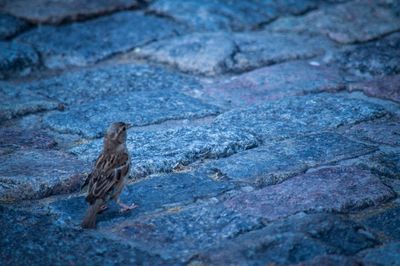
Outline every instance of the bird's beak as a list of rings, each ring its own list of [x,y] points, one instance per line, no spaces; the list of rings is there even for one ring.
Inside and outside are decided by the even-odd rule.
[[[130,123],[126,123],[127,128],[130,128],[134,125]]]

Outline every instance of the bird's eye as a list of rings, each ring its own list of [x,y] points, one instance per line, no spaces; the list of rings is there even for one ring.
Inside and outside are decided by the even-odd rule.
[[[126,127],[124,125],[122,129],[124,132],[126,129]]]

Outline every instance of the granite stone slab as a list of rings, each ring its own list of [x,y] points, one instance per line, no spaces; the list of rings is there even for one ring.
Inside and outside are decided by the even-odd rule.
[[[263,217],[269,220],[274,220],[294,214],[301,211],[312,211],[345,212],[360,209],[387,201],[395,196],[392,190],[390,189],[380,181],[378,176],[368,171],[353,167],[336,167],[334,168],[327,168],[297,176],[277,185],[269,186],[251,193],[242,193],[225,202],[225,206],[234,210],[250,215]]]

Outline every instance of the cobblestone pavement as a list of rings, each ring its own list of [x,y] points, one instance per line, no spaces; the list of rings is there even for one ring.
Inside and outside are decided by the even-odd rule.
[[[342,265],[400,265],[400,2],[396,0],[184,0],[141,0],[92,1],[2,0],[0,7],[0,265]],[[123,201],[139,203],[139,208],[122,215],[114,204],[99,216],[97,230],[81,230],[80,223],[87,207],[79,188],[101,148],[103,132],[109,123],[120,120],[131,123],[128,140],[133,165],[129,182],[122,195]]]

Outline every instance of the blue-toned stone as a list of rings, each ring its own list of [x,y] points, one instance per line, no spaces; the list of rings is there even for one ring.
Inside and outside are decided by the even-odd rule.
[[[149,6],[149,10],[158,14],[171,17],[175,20],[190,26],[192,30],[200,31],[237,31],[253,29],[260,25],[268,22],[283,14],[300,14],[309,10],[317,7],[317,1],[311,0],[295,1],[291,0],[267,1],[244,1],[236,0],[232,1],[216,0],[189,0],[185,1],[173,0],[156,0]],[[192,14],[198,14],[196,17]]]
[[[140,250],[120,241],[113,240],[95,232],[78,230],[54,225],[53,217],[42,213],[36,214],[31,212],[15,210],[0,206],[0,222],[2,226],[2,230],[0,230],[0,259],[3,265],[17,265],[21,264],[28,265],[94,265],[112,265],[116,264],[125,265],[147,264],[156,265],[169,264],[155,255],[151,255],[146,251]]]
[[[44,118],[45,125],[60,132],[80,134],[87,137],[101,137],[106,128],[115,121],[123,121],[131,124],[134,126],[142,126],[159,123],[169,120],[173,120],[195,118],[199,118],[217,114],[221,111],[218,107],[204,103],[196,99],[174,91],[166,90],[160,90],[158,91],[147,91],[128,93],[117,95],[107,95],[106,99],[89,102],[72,107],[62,112],[54,112],[47,114]]]
[[[269,220],[274,220],[294,214],[301,211],[326,211],[347,212],[352,210],[356,210],[381,203],[391,199],[395,196],[394,192],[380,181],[379,177],[368,171],[355,167],[334,167],[330,168],[324,168],[319,170],[294,177],[282,183],[264,188],[250,193],[242,193],[225,202],[225,206],[249,215],[264,217]]]
[[[391,265],[396,266],[400,265],[400,242],[393,242],[374,249],[370,249],[360,252],[359,255],[362,259],[362,262],[366,265]]]
[[[84,162],[79,160],[75,157],[61,152],[52,150],[33,149],[31,150],[18,150],[13,153],[1,155],[0,173],[0,202],[10,202],[29,199],[36,199],[58,194],[69,193],[78,189],[82,183],[84,178],[83,173],[88,170],[88,165]]]
[[[377,41],[353,46],[347,48],[343,51],[335,55],[333,62],[349,73],[360,77],[369,78],[373,76],[386,76],[400,74],[400,33],[395,33]],[[381,81],[377,84],[374,85],[378,87],[373,89],[363,88],[362,84],[359,84],[359,88],[374,96],[380,96],[385,98],[385,90],[386,90],[390,99],[398,100],[398,95],[396,95],[396,85],[399,86],[395,79],[389,79],[387,82]],[[381,93],[378,89],[384,85],[388,88],[383,88]],[[351,89],[357,89],[357,84],[352,86]],[[393,88],[391,89],[386,83],[392,84]]]
[[[29,74],[34,68],[38,67],[39,63],[39,57],[35,50],[31,46],[27,44],[23,44],[12,42],[0,42],[0,79],[5,79],[14,77],[23,76]]]
[[[214,75],[232,71],[237,72],[242,72],[264,66],[296,59],[304,59],[323,54],[331,46],[329,41],[323,38],[313,38],[294,34],[290,36],[278,33],[272,33],[265,31],[259,32],[236,33],[232,34],[218,32],[216,33],[195,33],[153,43],[135,51],[137,56],[174,66],[183,71],[197,73],[207,75]]]
[[[15,41],[31,44],[40,54],[45,66],[49,68],[64,68],[71,65],[80,66],[85,66],[119,53],[125,52],[159,39],[174,36],[179,27],[174,23],[163,18],[149,16],[145,16],[142,12],[136,12],[126,11],[106,16],[83,22],[69,24],[57,27],[51,26],[44,26],[36,28],[17,37]]]
[[[377,234],[382,235],[387,239],[394,241],[400,241],[400,206],[396,205],[385,209],[379,210],[371,215],[368,216],[361,221],[363,225],[373,231]]]
[[[225,208],[219,204],[204,204],[183,208],[176,208],[158,215],[141,217],[131,220],[127,220],[120,223],[109,228],[103,228],[102,231],[107,231],[112,230],[112,234],[114,234],[125,241],[138,245],[143,248],[159,254],[162,259],[169,260],[175,259],[183,263],[187,261],[201,250],[211,248],[223,240],[233,238],[245,232],[259,228],[263,225],[259,219],[240,214]]]
[[[53,110],[58,107],[58,103],[25,89],[19,88],[7,83],[0,83],[0,123],[5,121],[19,116],[28,114],[48,110]]]
[[[163,172],[168,172],[180,165],[185,166],[198,160],[225,157],[246,149],[254,147],[260,142],[253,135],[235,128],[210,126],[200,126],[198,127],[189,127],[166,130],[154,131],[129,131],[127,143],[132,156],[132,165],[131,176],[135,179],[154,173]],[[101,149],[102,141],[97,140],[74,147],[70,150],[84,160],[91,161],[95,160]]]
[[[247,182],[261,186],[275,184],[279,183],[291,177],[302,173],[311,168],[341,160],[367,154],[377,149],[376,148],[360,143],[352,141],[335,133],[323,133],[296,137],[281,141],[268,142],[263,146],[238,153],[226,158],[211,162],[205,165],[204,169],[215,173],[238,182]]]
[[[200,84],[196,79],[179,73],[169,71],[156,67],[152,67],[145,65],[140,65],[129,64],[125,65],[119,65],[105,66],[69,72],[53,77],[24,84],[23,87],[34,92],[56,100],[68,105],[72,105],[79,104],[98,99],[109,98],[109,95],[131,93],[139,91],[178,91],[186,89],[200,89]]]
[[[322,34],[327,36],[333,40],[342,43],[356,43],[370,41],[399,30],[400,28],[400,17],[392,6],[383,4],[386,1],[364,0],[359,0],[333,6],[328,6],[319,10],[311,12],[303,16],[283,17],[266,26],[266,29],[281,32],[290,32],[316,34]]]
[[[246,233],[235,238],[219,243],[216,247],[202,253],[195,259],[199,262],[202,262],[208,265],[230,265],[239,262],[246,262],[246,264],[255,265],[281,264],[285,265],[307,261],[317,256],[324,256],[331,253],[351,255],[363,249],[371,247],[377,244],[376,240],[370,237],[368,233],[364,233],[363,228],[357,224],[344,219],[337,215],[327,214],[308,215],[301,213],[288,218],[288,219],[265,225],[265,228]]]
[[[123,214],[119,213],[119,208],[113,201],[108,204],[109,208],[98,216],[98,227],[102,228],[111,224],[118,224],[123,220],[132,219],[138,216],[146,213],[177,208],[181,208],[181,206],[193,203],[198,200],[205,198],[213,197],[233,188],[232,184],[222,181],[214,181],[205,176],[195,175],[188,173],[169,173],[171,174],[156,175],[137,183],[126,185],[121,195],[121,200],[128,204],[136,203],[138,207],[131,211]],[[57,223],[71,226],[73,225],[79,227],[88,206],[83,196],[69,198],[56,200],[48,205],[51,213],[57,216]]]
[[[383,116],[389,113],[379,105],[370,103],[363,100],[348,98],[342,96],[327,94],[319,94],[317,95],[308,95],[300,97],[288,97],[284,99],[246,108],[229,111],[217,117],[214,123],[220,125],[233,127],[236,126],[255,135],[265,143],[277,139],[284,139],[289,137],[308,133],[334,129],[340,126],[355,124],[364,121],[372,120]]]
[[[211,101],[230,106],[244,106],[258,104],[273,100],[280,99],[288,96],[301,95],[324,91],[337,91],[344,88],[344,81],[341,75],[337,69],[331,67],[321,66],[316,66],[304,61],[296,61],[294,62],[288,62],[258,69],[211,84],[207,84],[203,90],[195,90],[196,93],[206,100]]]
[[[22,20],[12,16],[5,14],[1,14],[0,12],[0,40],[12,38],[14,36],[29,27],[28,23]]]
[[[106,13],[135,7],[139,5],[138,0],[115,0],[111,1],[105,0],[98,0],[94,1],[90,0],[77,0],[59,1],[37,0],[33,2],[29,0],[20,0],[16,1],[12,0],[2,0],[0,7],[6,12],[28,20],[34,23],[58,23],[67,21],[80,19],[103,14]]]

